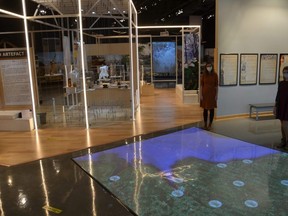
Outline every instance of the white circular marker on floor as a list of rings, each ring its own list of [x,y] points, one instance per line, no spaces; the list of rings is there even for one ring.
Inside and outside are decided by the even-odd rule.
[[[222,168],[226,168],[227,166],[228,165],[223,163],[219,163],[218,162],[217,167]]]
[[[281,183],[282,185],[287,186],[288,186],[288,180],[282,180]]]
[[[173,195],[171,196],[178,197],[182,197],[184,194],[185,193],[181,190],[174,190],[171,194]]]
[[[252,164],[254,162],[252,160],[246,159],[242,161],[243,163],[248,164]]]
[[[239,180],[235,180],[234,182],[233,180],[233,185],[239,187],[241,187],[245,185],[245,183],[244,182]]]
[[[245,203],[246,206],[250,208],[254,208],[258,207],[258,202],[257,202],[253,200],[246,200]]]
[[[120,178],[120,177],[116,175],[114,176],[112,176],[108,179],[111,181],[115,182],[121,179]]]
[[[213,207],[214,208],[220,208],[222,206],[222,202],[221,202],[217,200],[213,200],[209,201],[209,206]]]

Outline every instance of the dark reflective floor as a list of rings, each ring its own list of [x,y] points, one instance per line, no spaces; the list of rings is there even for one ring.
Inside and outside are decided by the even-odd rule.
[[[180,162],[180,167],[196,164],[198,169],[191,167],[187,170],[194,179],[193,172],[198,171],[198,180],[193,182],[196,195],[190,194],[189,199],[184,202],[189,203],[189,210],[182,202],[189,190],[185,187],[178,186],[183,179],[178,172],[175,176],[164,171],[165,177],[164,183],[175,189],[168,192],[167,197],[181,202],[178,209],[173,209],[169,207],[171,203],[166,203],[166,199],[157,204],[171,210],[162,214],[159,208],[159,213],[150,215],[225,215],[226,211],[231,215],[285,215],[288,211],[288,206],[283,204],[288,197],[288,188],[286,184],[288,170],[287,155],[284,150],[279,151],[270,150],[280,142],[280,133],[278,121],[272,120],[255,121],[251,119],[236,119],[238,120],[217,121],[214,126],[212,138],[224,135],[228,139],[233,138],[249,143],[241,147],[241,152],[248,148],[250,154],[229,162],[227,152],[223,152],[215,146],[213,151],[205,151],[205,142],[210,138],[205,136],[211,134],[196,128],[197,132],[196,140],[203,143],[198,143],[197,148],[201,154]],[[96,181],[91,177],[77,164],[72,159],[108,149],[119,146],[150,139],[159,136],[164,136],[185,129],[191,130],[196,125],[187,125],[182,127],[128,139],[102,147],[97,147],[82,151],[11,167],[0,167],[0,215],[7,216],[34,216],[50,215],[87,216],[93,215],[108,216],[137,215],[137,211],[141,215],[140,205],[131,205],[123,200],[118,200],[119,194],[113,194],[111,189],[101,181]],[[128,199],[132,199],[145,202],[145,198],[140,197],[141,191],[135,191],[122,195]],[[162,163],[161,158],[157,158],[158,170],[165,170],[173,162]],[[129,187],[129,182],[117,191],[126,191]],[[247,193],[241,193],[243,182],[246,186]],[[182,140],[189,139],[189,135],[181,135]],[[218,185],[216,194],[212,190],[213,186]],[[164,197],[162,193],[152,201],[159,201],[158,197]],[[118,179],[115,174],[110,183]],[[122,168],[121,169],[112,171],[118,175]],[[226,164],[231,165],[224,169],[220,168]],[[269,148],[261,148],[256,146],[265,146]],[[210,164],[220,164],[219,167]],[[149,188],[147,193],[154,190]],[[208,191],[210,195],[203,195]],[[262,209],[271,209],[266,212]],[[249,145],[253,142],[257,145]],[[257,155],[260,149],[261,155]],[[89,165],[86,168],[89,173]],[[243,169],[247,165],[251,167]],[[150,169],[156,169],[152,165]],[[223,175],[227,181],[223,181]],[[199,211],[195,210],[196,205]],[[166,189],[161,191],[166,193]],[[139,164],[140,160],[135,162]],[[158,151],[162,148],[154,150]],[[185,154],[189,152],[185,150]]]

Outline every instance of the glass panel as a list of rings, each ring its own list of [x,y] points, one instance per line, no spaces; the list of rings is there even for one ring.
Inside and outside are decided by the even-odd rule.
[[[140,80],[147,83],[151,83],[151,48],[150,37],[146,37],[148,38],[139,38],[138,50],[139,52],[139,64],[140,76]]]
[[[287,209],[283,204],[284,194],[288,187],[287,170],[282,167],[287,167],[288,154],[209,132],[196,128],[189,128],[184,130],[128,144],[118,147],[79,157],[74,159],[83,169],[121,201],[125,205],[140,216],[147,215],[236,215],[285,215]],[[268,185],[269,191],[263,189],[263,185]]]
[[[84,105],[81,99],[81,94],[83,87],[83,76],[81,64],[80,31],[78,12],[78,0],[72,0],[64,9],[58,2],[52,9],[50,4],[46,2],[41,3],[41,5],[35,12],[35,17],[45,15],[49,17],[38,22],[31,22],[29,29],[33,38],[35,67],[37,80],[38,98],[36,110],[37,114],[37,120],[39,128],[60,127],[85,127],[85,122]],[[58,11],[62,11],[63,15],[68,14],[76,14],[70,18],[59,18],[54,16],[60,16]],[[56,12],[55,8],[59,9]]]
[[[93,3],[92,7],[83,8],[83,14],[91,14],[91,17],[83,19],[83,28],[85,47],[85,58],[87,61],[87,70],[85,71],[86,79],[88,114],[89,123],[90,127],[99,127],[121,121],[126,121],[130,120],[131,111],[130,106],[130,100],[131,96],[130,87],[130,58],[128,18],[128,0],[113,1],[101,0]],[[81,100],[83,100],[83,96],[81,92]]]

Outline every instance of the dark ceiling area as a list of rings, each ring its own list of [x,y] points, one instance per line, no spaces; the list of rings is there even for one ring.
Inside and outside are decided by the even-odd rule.
[[[198,16],[202,18],[202,22],[201,35],[202,39],[201,41],[202,45],[206,48],[215,48],[215,0],[134,0],[133,2],[136,8],[138,15],[138,25],[140,26],[159,25],[157,26],[174,25],[189,25],[189,16]],[[0,8],[9,10],[16,13],[22,11],[21,4],[21,0],[16,0],[10,1],[4,0],[0,0]],[[4,31],[13,31],[17,29],[22,30],[23,26],[21,23],[21,19],[17,21],[21,24],[9,25],[4,25],[7,24],[7,20],[2,18],[0,22],[2,26],[6,26]],[[27,14],[32,15],[37,7],[36,3],[29,0],[27,3],[28,9]],[[33,23],[33,29],[37,29],[36,23]],[[105,20],[104,26],[108,24]],[[86,18],[86,22],[91,22]],[[100,20],[97,24],[101,24]],[[114,21],[111,19],[111,23]],[[48,29],[50,27],[44,27]],[[19,25],[21,28],[19,29]]]
[[[133,1],[138,13],[138,25],[161,25],[159,26],[168,25],[189,25],[189,16],[200,16],[202,19],[202,30],[201,34],[202,38],[202,43],[205,48],[215,48],[215,0],[135,0]]]
[[[209,17],[210,15],[214,15],[215,11],[215,0],[135,0],[133,1],[138,13],[138,23],[141,25],[182,25],[189,24],[189,16],[200,16],[203,18]]]

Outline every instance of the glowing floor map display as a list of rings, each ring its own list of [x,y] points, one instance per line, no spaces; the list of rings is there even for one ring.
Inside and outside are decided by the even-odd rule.
[[[218,215],[287,215],[288,205],[283,204],[288,200],[288,154],[216,134],[196,128],[191,128],[183,130],[103,151],[75,158],[74,161],[115,196],[127,207],[137,215],[161,216]]]

